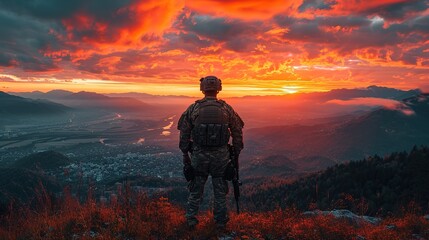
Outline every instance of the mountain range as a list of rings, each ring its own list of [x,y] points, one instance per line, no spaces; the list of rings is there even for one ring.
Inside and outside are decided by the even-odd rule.
[[[402,90],[380,86],[373,85],[366,88],[346,89],[334,89],[327,92],[313,93],[308,93],[302,94],[309,98],[316,99],[320,101],[327,101],[332,99],[336,99],[345,100],[356,98],[376,98],[393,99],[400,100],[420,94],[422,92],[418,89]]]
[[[134,98],[128,97],[110,97],[99,93],[82,91],[75,93],[69,91],[63,90],[53,90],[45,93],[39,91],[18,93],[11,93],[19,96],[27,98],[38,99],[33,101],[46,101],[55,102],[59,104],[71,107],[77,110],[102,110],[112,112],[136,112],[140,111],[144,112],[150,110],[152,106]]]
[[[4,116],[25,116],[31,115],[35,116],[42,115],[49,115],[62,114],[66,113],[71,110],[71,108],[48,100],[34,99],[25,98],[8,94],[0,91],[0,113]]]
[[[340,162],[355,160],[359,160],[367,156],[378,154],[382,155],[393,151],[406,150],[417,144],[429,145],[429,98],[429,94],[421,94],[404,99],[396,108],[388,108],[380,107],[372,111],[337,122],[318,124],[309,126],[305,125],[295,125],[275,126],[250,129],[246,132],[247,146],[253,149],[249,158],[255,161],[260,156],[269,156],[271,152],[285,156],[284,164],[288,166],[290,161],[294,162],[301,170],[312,170],[323,169],[328,166]]]
[[[384,103],[380,99],[387,103],[420,94],[420,89],[406,90],[376,86],[370,86],[366,88],[346,89],[336,89],[326,92],[288,94],[277,96],[252,96],[224,98],[222,91],[218,97],[225,100],[245,119],[246,128],[251,128],[298,123],[301,124],[314,125],[315,123],[330,122],[335,118],[358,114],[364,111],[368,111]],[[152,116],[165,117],[166,114],[179,116],[191,103],[204,96],[190,97],[180,95],[174,96],[166,96],[135,92],[102,94],[84,91],[76,93],[63,90],[53,90],[45,93],[39,91],[18,93],[10,93],[18,96],[36,99],[45,99],[78,109],[94,110],[99,110],[117,113],[135,113],[142,114],[148,117]],[[357,99],[361,99],[357,104],[348,104],[347,100]],[[372,100],[371,104],[362,103],[363,98]]]

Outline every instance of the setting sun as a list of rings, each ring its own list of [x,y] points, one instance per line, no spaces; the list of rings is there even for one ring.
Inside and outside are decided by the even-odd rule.
[[[298,93],[300,91],[298,90],[302,88],[301,87],[295,86],[286,86],[281,89],[285,92],[285,93],[290,94]]]

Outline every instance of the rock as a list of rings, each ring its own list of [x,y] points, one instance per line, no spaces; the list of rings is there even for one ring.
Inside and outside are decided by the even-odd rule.
[[[392,224],[388,225],[385,227],[387,230],[393,230],[397,229],[397,226]]]
[[[91,230],[89,233],[89,235],[91,238],[95,238],[98,234],[97,232]]]
[[[381,221],[381,219],[379,218],[367,216],[362,216],[363,219],[368,222],[372,224],[373,225],[378,225]]]
[[[331,215],[338,219],[343,219],[349,222],[349,223],[359,227],[363,224],[368,223],[372,225],[376,225],[380,223],[381,219],[379,218],[367,216],[359,216],[348,210],[344,209],[338,209],[340,210],[324,211],[317,210],[313,211],[307,211],[302,214],[305,216],[309,216],[327,215]]]
[[[412,239],[419,240],[427,240],[418,234],[412,234]]]
[[[221,236],[223,237],[218,237],[219,240],[231,240],[235,239],[231,236]]]
[[[429,221],[429,214],[427,215],[425,215],[424,218]]]
[[[358,235],[356,238],[356,240],[366,240],[366,238],[362,236]]]
[[[307,217],[310,216],[325,215],[327,215],[323,212],[325,211],[315,210],[313,211],[307,211],[303,212],[303,215]]]

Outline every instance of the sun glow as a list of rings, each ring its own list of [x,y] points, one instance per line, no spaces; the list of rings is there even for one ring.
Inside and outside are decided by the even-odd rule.
[[[283,87],[282,88],[282,89],[285,93],[290,94],[298,93],[300,91],[298,90],[302,88],[298,86],[285,86]]]

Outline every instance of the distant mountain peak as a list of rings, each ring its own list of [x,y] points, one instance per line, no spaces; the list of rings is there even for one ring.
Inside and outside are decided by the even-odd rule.
[[[65,90],[59,89],[56,89],[46,92],[48,94],[73,94],[73,92]]]
[[[80,91],[81,92],[74,93],[68,96],[71,98],[88,99],[109,99],[110,97],[100,94],[94,92]]]
[[[382,86],[375,85],[371,85],[366,88],[368,89],[391,89],[398,90],[400,89],[393,88]]]

